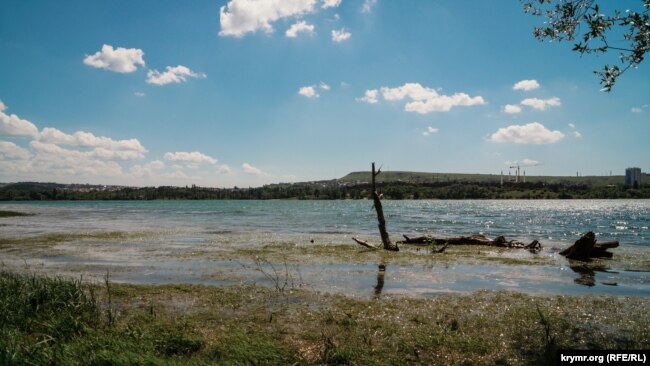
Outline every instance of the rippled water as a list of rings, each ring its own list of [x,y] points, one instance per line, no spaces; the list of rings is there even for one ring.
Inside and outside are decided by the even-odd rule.
[[[34,213],[35,216],[0,218],[0,238],[29,236],[66,232],[120,231],[144,233],[113,239],[80,235],[70,240],[43,247],[15,245],[0,249],[0,266],[21,270],[73,275],[98,280],[110,270],[113,280],[137,283],[177,283],[230,284],[249,281],[274,286],[260,271],[254,255],[232,260],[229,253],[283,243],[292,247],[344,244],[356,247],[349,238],[355,234],[374,242],[378,240],[375,212],[371,201],[99,201],[2,203],[0,209]],[[649,261],[650,245],[650,200],[593,200],[427,201],[383,201],[389,231],[395,241],[400,234],[446,236],[481,233],[491,237],[501,235],[526,242],[535,238],[544,244],[544,250],[537,255],[522,251],[496,251],[492,256],[517,260],[544,259],[546,265],[501,265],[488,263],[438,261],[423,249],[419,264],[404,261],[387,265],[383,293],[428,296],[442,293],[474,291],[483,288],[521,291],[533,293],[633,295],[650,297]],[[368,259],[368,253],[358,253],[354,260],[325,260],[305,257],[291,263],[291,271],[316,290],[371,296],[379,285],[377,265]],[[615,259],[591,267],[569,261],[556,253],[588,231],[595,231],[601,241],[618,239],[622,245],[616,249]]]
[[[273,201],[127,201],[35,202],[0,204],[0,209],[32,212],[38,215],[27,218],[13,218],[0,227],[0,236],[31,235],[54,232],[104,230],[142,231],[171,230],[207,233],[267,232],[281,234],[376,234],[376,220],[371,201],[299,201],[277,200]],[[394,233],[423,233],[440,236],[463,235],[482,233],[488,236],[504,235],[509,238],[555,241],[572,241],[587,231],[595,231],[600,238],[617,239],[626,244],[650,246],[650,200],[468,200],[452,201],[423,200],[419,201],[383,201],[389,232]]]

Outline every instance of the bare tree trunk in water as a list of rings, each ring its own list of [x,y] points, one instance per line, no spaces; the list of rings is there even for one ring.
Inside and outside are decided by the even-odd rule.
[[[383,246],[383,249],[388,250],[395,251],[399,251],[398,246],[390,241],[389,235],[386,229],[386,224],[383,212],[383,210],[379,194],[377,193],[375,179],[377,175],[381,174],[381,170],[375,171],[375,164],[373,161],[372,166],[372,192],[375,210],[376,210],[378,222],[378,226]]]

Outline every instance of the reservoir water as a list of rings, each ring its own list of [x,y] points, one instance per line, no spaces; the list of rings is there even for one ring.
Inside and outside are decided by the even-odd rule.
[[[250,281],[271,285],[262,270],[270,271],[270,260],[253,256],[243,260],[237,251],[281,245],[290,256],[294,247],[337,245],[362,250],[351,241],[352,235],[378,242],[375,212],[371,201],[302,201],[284,200],[262,201],[162,201],[93,201],[9,202],[0,204],[0,209],[33,213],[33,216],[0,218],[0,239],[33,237],[54,234],[110,232],[148,233],[144,236],[128,236],[115,239],[78,236],[74,239],[42,247],[20,246],[0,247],[2,267],[84,276],[99,280],[109,269],[115,281],[139,283],[187,283],[226,284]],[[394,241],[400,239],[401,234],[444,236],[483,234],[489,237],[500,235],[526,242],[537,239],[545,246],[539,255],[515,250],[498,251],[490,254],[502,262],[494,264],[483,261],[477,263],[441,261],[423,251],[415,264],[397,257],[383,259],[386,269],[383,293],[429,296],[442,293],[474,291],[480,289],[512,290],[533,293],[634,295],[650,297],[650,200],[527,200],[393,201],[383,201],[389,231]],[[315,258],[290,260],[288,268],[305,283],[317,290],[355,294],[363,296],[371,295],[377,284],[377,266],[371,254],[353,252],[354,257],[343,260]],[[594,231],[599,241],[620,240],[621,247],[614,249],[615,259],[594,265],[571,263],[556,253],[561,249],[570,245],[587,231]],[[543,265],[527,265],[525,261],[542,259]],[[506,258],[515,264],[501,264]]]

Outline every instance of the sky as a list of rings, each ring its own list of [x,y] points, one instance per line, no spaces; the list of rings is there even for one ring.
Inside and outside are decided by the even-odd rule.
[[[172,185],[176,186],[245,187],[275,183],[339,178],[353,171],[368,170],[372,161],[391,171],[507,174],[510,166],[519,164],[527,175],[622,175],[626,167],[638,166],[645,172],[650,170],[650,66],[647,62],[621,76],[611,93],[603,92],[594,71],[617,61],[617,55],[583,56],[571,51],[572,43],[540,42],[531,33],[544,20],[524,13],[520,1],[328,0],[141,0],[137,1],[35,0],[1,0],[0,13],[0,182],[30,181],[145,186]],[[625,6],[640,6],[641,1],[626,1]]]

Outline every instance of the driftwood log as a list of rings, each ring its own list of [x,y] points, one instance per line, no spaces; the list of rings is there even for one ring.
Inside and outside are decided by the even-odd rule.
[[[540,241],[535,240],[529,244],[513,240],[508,240],[503,236],[499,236],[494,239],[490,239],[483,235],[479,234],[475,234],[468,237],[460,236],[462,237],[441,238],[426,236],[411,238],[405,235],[402,236],[406,239],[397,243],[402,244],[425,245],[433,244],[456,245],[480,245],[500,247],[511,248],[522,248],[536,251],[541,250],[542,247]]]
[[[576,241],[573,245],[559,253],[570,259],[585,261],[588,261],[592,258],[609,258],[613,257],[613,253],[607,251],[607,249],[619,247],[619,241],[613,241],[601,243],[596,243],[595,234],[590,231]]]

